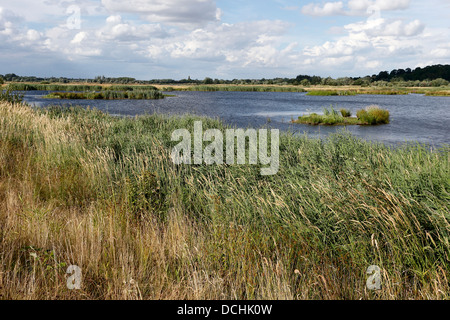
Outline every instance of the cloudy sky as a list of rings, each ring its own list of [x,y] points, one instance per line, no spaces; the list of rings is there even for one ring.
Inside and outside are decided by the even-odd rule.
[[[112,76],[129,76],[144,80],[165,78],[180,79],[189,77],[200,79],[207,77],[227,79],[252,78],[294,77],[299,74],[314,74],[322,76],[362,76],[392,69],[450,63],[450,0],[343,0],[339,1],[259,0],[77,0],[0,0],[0,74],[13,73],[24,75],[92,78],[99,75]]]

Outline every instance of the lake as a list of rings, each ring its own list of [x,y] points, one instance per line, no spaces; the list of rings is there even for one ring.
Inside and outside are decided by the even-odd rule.
[[[391,145],[396,145],[406,142],[417,142],[439,147],[450,143],[450,97],[428,97],[416,94],[402,95],[309,96],[304,93],[248,92],[169,92],[177,97],[170,97],[160,100],[69,100],[47,99],[42,98],[48,91],[31,91],[26,93],[25,100],[29,104],[42,107],[59,104],[90,106],[114,115],[129,116],[158,113],[183,115],[190,114],[219,118],[225,123],[234,126],[244,128],[250,127],[257,128],[267,126],[285,131],[290,131],[296,134],[307,134],[312,137],[324,137],[331,133],[342,130],[342,126],[313,126],[298,124],[290,124],[291,119],[295,119],[299,116],[311,112],[322,113],[324,107],[328,108],[332,105],[336,111],[342,108],[349,109],[355,116],[357,110],[375,104],[389,111],[391,116],[390,124],[378,126],[349,126],[345,128],[355,136],[369,140],[382,142]]]

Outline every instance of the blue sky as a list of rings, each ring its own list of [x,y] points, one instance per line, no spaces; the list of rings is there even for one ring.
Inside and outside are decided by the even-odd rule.
[[[180,79],[189,77],[201,79],[209,77],[222,79],[292,77],[303,74],[338,77],[343,76],[362,76],[392,69],[450,63],[450,0],[340,0],[336,1],[252,0],[247,1],[227,0],[81,0],[77,1],[45,0],[0,0],[0,74],[13,73],[24,75],[91,78],[98,75],[113,76],[129,76],[144,80],[165,78]]]

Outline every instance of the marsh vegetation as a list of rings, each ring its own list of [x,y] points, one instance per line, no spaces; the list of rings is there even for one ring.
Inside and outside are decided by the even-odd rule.
[[[84,84],[86,85],[78,84],[60,84],[56,83],[50,84],[44,83],[46,84],[26,83],[11,83],[7,86],[10,90],[17,91],[51,91],[74,92],[89,92],[96,91],[94,92],[107,91],[133,91],[135,90],[140,91],[145,90],[147,91],[158,90],[155,86],[133,85],[100,85]]]
[[[356,117],[351,117],[351,112],[346,109],[342,109],[338,113],[331,105],[330,109],[324,108],[323,116],[316,113],[301,116],[296,120],[291,121],[294,123],[316,125],[373,125],[388,124],[389,122],[390,115],[389,111],[381,109],[380,107],[373,105],[357,111]]]
[[[450,87],[447,86],[409,87],[402,86],[400,83],[387,85],[381,82],[370,86],[354,85],[334,86],[321,84],[312,86],[294,85],[277,85],[225,84],[185,84],[169,86],[163,85],[135,85],[96,84],[94,83],[85,84],[35,83],[10,83],[6,86],[13,91],[40,91],[63,92],[82,92],[129,91],[145,91],[160,90],[169,92],[176,91],[197,91],[212,92],[223,91],[246,92],[295,92],[302,93],[307,92],[307,96],[352,96],[362,94],[387,95],[404,95],[412,93],[425,94],[431,96],[450,96]]]
[[[243,165],[239,166],[174,165],[170,157],[172,147],[171,134],[175,129],[186,128],[192,132],[194,121],[202,119],[204,128],[226,129],[220,121],[190,116],[179,117],[156,115],[127,118],[113,117],[95,110],[58,107],[33,109],[24,105],[0,102],[0,295],[5,299],[449,299],[450,257],[449,191],[450,187],[449,147],[431,151],[426,147],[414,144],[394,148],[357,139],[344,132],[334,134],[323,140],[282,134],[280,144],[280,170],[277,175],[264,177],[259,174],[260,166]],[[366,270],[371,264],[381,267],[383,290],[375,292],[366,290]],[[83,277],[81,290],[68,290],[66,284],[66,267],[72,264],[81,267]]]
[[[95,100],[99,99],[112,100],[131,99],[146,100],[158,99],[162,99],[166,96],[158,90],[143,90],[123,91],[105,90],[98,92],[93,91],[91,92],[53,92],[45,96],[45,98],[54,99],[82,99]]]
[[[165,90],[172,91],[203,91],[207,92],[222,91],[249,92],[306,92],[304,88],[299,87],[289,86],[266,86],[262,85],[258,86],[244,85],[192,85],[194,86],[172,87],[165,88]]]

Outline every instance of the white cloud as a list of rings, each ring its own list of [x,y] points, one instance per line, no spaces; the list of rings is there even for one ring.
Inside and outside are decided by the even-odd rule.
[[[38,32],[38,31],[31,29],[27,31],[26,38],[30,41],[37,41],[41,39],[41,33]]]
[[[311,3],[302,7],[302,13],[306,15],[319,16],[327,16],[343,14],[343,9],[344,5],[343,2],[327,2],[322,6],[318,4]]]
[[[75,6],[79,8],[82,16],[101,14],[104,10],[101,6],[98,0],[78,0],[74,1],[60,0],[47,0],[43,1],[29,0],[20,0],[8,1],[4,0],[0,5],[2,7],[18,14],[28,22],[47,22],[55,17],[59,17],[63,19],[69,18],[71,16],[65,11],[71,6]]]
[[[401,20],[388,21],[381,18],[382,19],[369,20],[352,24],[349,24],[343,27],[351,33],[356,34],[362,33],[369,37],[391,36],[402,37],[411,37],[416,36],[424,30],[425,26],[422,22],[417,19],[411,22],[407,23]]]
[[[148,40],[154,38],[162,38],[168,36],[168,34],[163,28],[160,24],[141,24],[137,25],[131,22],[124,22],[119,14],[118,15],[110,16],[106,19],[106,25],[97,31],[96,34],[100,40],[106,40],[133,41]]]
[[[375,60],[370,60],[372,61],[367,61],[365,62],[365,66],[367,69],[376,70],[382,66],[382,65],[381,61]]]
[[[290,24],[280,21],[255,21],[253,22],[245,22],[233,24],[211,24],[201,29],[197,29],[187,34],[173,38],[163,39],[149,46],[148,51],[149,55],[153,58],[161,58],[167,56],[178,59],[182,59],[186,58],[191,59],[216,60],[226,63],[235,63],[243,66],[254,65],[276,65],[278,61],[282,60],[287,52],[279,48],[283,35]],[[292,46],[289,46],[287,51],[292,51]]]
[[[120,15],[111,15],[113,16],[109,16],[106,20],[107,23],[110,24],[114,24],[112,25],[118,24],[122,22],[122,19]]]
[[[47,30],[42,36],[40,41],[35,41],[33,45],[38,47],[40,51],[52,52],[58,54],[64,55],[69,60],[74,60],[78,57],[85,57],[100,56],[102,53],[102,43],[100,42],[92,31],[69,30],[64,24]]]
[[[354,58],[350,56],[344,56],[340,57],[330,57],[322,59],[320,63],[321,63],[321,65],[333,67],[334,66],[341,66],[344,64],[346,64],[352,62]]]
[[[87,37],[87,33],[85,32],[81,32],[77,33],[71,42],[73,44],[79,44]]]
[[[450,58],[450,41],[447,43],[443,44],[439,44],[436,48],[432,49],[429,55],[434,58],[448,59],[449,56]]]
[[[247,20],[259,18],[259,10],[252,15],[250,9],[254,5],[245,5],[246,9],[237,8],[233,10],[217,8],[214,0],[132,0],[127,2],[116,0],[104,0],[100,1],[86,0],[77,1],[81,11],[81,29],[68,29],[66,8],[76,2],[60,0],[46,0],[44,4],[29,0],[17,0],[0,5],[0,55],[17,69],[27,63],[33,67],[32,61],[45,61],[65,63],[69,60],[75,65],[84,66],[88,74],[108,65],[102,71],[105,75],[115,72],[135,76],[154,77],[153,70],[157,70],[163,78],[199,74],[203,76],[221,76],[226,78],[247,77],[254,74],[263,77],[287,75],[292,76],[296,73],[356,75],[397,67],[414,67],[420,61],[432,61],[438,63],[447,63],[450,55],[450,31],[449,27],[437,28],[423,12],[426,4],[412,10],[409,0],[328,0],[308,4],[301,10],[306,14],[317,16],[329,16],[333,15],[352,16],[327,21],[326,26],[320,18],[316,24],[308,25],[315,19],[307,19],[308,23],[301,25],[291,17],[296,15],[285,10],[299,10],[299,7],[282,7],[285,2],[277,1],[286,15],[286,20]],[[364,21],[355,22],[355,16],[370,17]],[[23,63],[17,64],[19,54]],[[221,19],[238,22],[225,23]],[[382,11],[395,11],[388,14]]]
[[[320,65],[333,65],[334,62],[336,68],[344,68],[348,70],[360,70],[365,69],[374,71],[382,66],[380,59],[393,63],[400,59],[418,58],[423,54],[424,46],[430,46],[424,33],[425,25],[417,19],[410,22],[406,22],[402,20],[388,20],[381,18],[379,19],[373,19],[345,25],[344,29],[348,34],[339,37],[333,41],[327,41],[321,45],[305,47],[303,51],[304,56],[308,57],[313,64]],[[444,51],[435,53],[444,53]]]
[[[11,11],[0,7],[0,35],[8,36],[12,36],[15,32],[14,33],[15,24],[17,24],[20,20],[20,18]]]
[[[159,22],[189,27],[200,26],[212,21],[216,21],[221,15],[221,11],[218,11],[214,0],[132,0],[128,1],[116,0],[102,0],[102,3],[107,10],[114,13],[134,13],[138,14],[151,23]]]
[[[14,33],[20,34],[17,45],[27,45],[31,48],[30,55],[34,51],[55,53],[72,61],[77,61],[77,57],[100,57],[104,60],[117,61],[133,63],[139,62],[177,65],[181,62],[184,66],[189,65],[188,61],[193,61],[197,64],[207,65],[219,62],[223,70],[236,67],[274,67],[287,64],[295,54],[295,44],[283,42],[283,37],[291,24],[277,20],[242,22],[232,24],[222,23],[216,20],[222,12],[214,7],[214,11],[218,16],[211,17],[209,22],[195,29],[171,29],[164,23],[144,23],[138,20],[126,21],[123,17],[126,12],[116,12],[104,18],[103,24],[77,30],[69,29],[64,20],[60,20],[60,24],[41,32],[31,29],[27,29],[23,24],[21,32],[12,32],[12,24],[4,19],[0,19],[8,33],[8,40],[12,41]],[[181,11],[188,15],[190,9],[185,12],[179,8],[173,11],[175,15],[166,15],[173,17]],[[145,13],[145,19],[149,17],[149,10],[141,7],[140,13]],[[191,5],[201,3],[214,3],[210,1],[199,1],[190,1]],[[164,3],[154,11],[162,12],[167,3]],[[180,22],[187,20],[179,16],[174,21]],[[111,2],[114,6],[120,4]],[[153,1],[146,1],[147,4]]]
[[[382,11],[403,10],[408,8],[410,4],[410,0],[349,0],[345,5],[342,1],[334,2],[327,2],[323,4],[311,3],[302,7],[302,13],[306,15],[317,16],[329,16],[340,15],[361,16],[371,15],[378,18]]]

